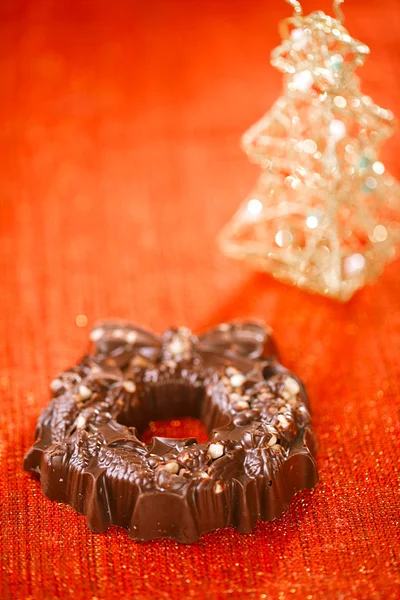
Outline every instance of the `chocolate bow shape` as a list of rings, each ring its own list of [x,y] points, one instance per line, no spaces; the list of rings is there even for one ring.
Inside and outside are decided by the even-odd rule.
[[[161,356],[165,359],[180,358],[188,358],[194,353],[204,354],[209,353],[253,360],[262,357],[277,357],[277,352],[271,337],[271,330],[256,322],[248,321],[236,321],[222,324],[210,329],[200,336],[195,336],[188,328],[169,329],[160,336],[130,323],[122,321],[105,321],[97,324],[91,332],[90,338],[95,343],[97,352],[102,355],[114,358],[120,366],[124,365],[134,353],[153,360]]]

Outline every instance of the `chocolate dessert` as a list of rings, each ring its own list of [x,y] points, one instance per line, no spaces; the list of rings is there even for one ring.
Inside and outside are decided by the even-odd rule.
[[[295,492],[317,485],[318,475],[314,460],[315,444],[306,392],[300,380],[281,365],[269,331],[258,323],[246,322],[224,323],[198,337],[185,328],[172,329],[159,336],[125,322],[105,322],[96,326],[90,334],[95,350],[51,382],[52,400],[39,418],[35,443],[25,457],[24,468],[39,477],[43,494],[52,500],[68,504],[85,516],[91,531],[100,532],[114,524],[126,528],[133,539],[140,540],[168,537],[184,543],[194,542],[205,532],[230,525],[243,533],[252,531],[257,521],[274,519],[286,510]],[[194,438],[178,439],[154,437],[149,445],[140,438],[151,420],[166,420],[189,415],[201,419],[209,435],[208,443],[198,443]]]

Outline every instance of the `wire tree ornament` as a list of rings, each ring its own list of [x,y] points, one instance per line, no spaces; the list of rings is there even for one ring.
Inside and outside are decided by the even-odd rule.
[[[344,15],[342,11],[340,5],[345,1],[343,0],[335,0],[333,4],[334,12],[335,10],[336,19],[343,23],[344,19]]]
[[[249,158],[261,167],[261,174],[254,190],[220,234],[222,251],[231,257],[249,260],[256,268],[304,289],[345,301],[359,288],[380,274],[387,262],[393,259],[400,236],[400,186],[377,157],[379,145],[393,133],[393,113],[374,104],[371,98],[361,93],[355,69],[363,65],[370,48],[351,37],[343,25],[342,0],[334,0],[335,19],[318,10],[304,17],[300,1],[286,0],[293,8],[295,14],[281,23],[282,42],[272,53],[271,64],[284,73],[284,92],[267,113],[243,135],[242,145]]]
[[[301,15],[303,11],[300,2],[297,0],[286,0],[288,4],[289,4],[293,7],[295,15],[296,14]]]
[[[337,21],[338,20],[342,23],[344,19],[344,16],[340,6],[344,1],[345,0],[334,0],[333,5],[334,10],[336,17]],[[292,6],[295,14],[301,15],[303,14],[303,10],[301,4],[298,0],[285,0],[288,4]]]

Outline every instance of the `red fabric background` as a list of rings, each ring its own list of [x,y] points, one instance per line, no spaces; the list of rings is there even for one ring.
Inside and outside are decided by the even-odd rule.
[[[0,0],[1,127],[0,132],[1,273],[0,318],[0,521],[0,595],[1,599],[72,599],[257,598],[313,600],[317,599],[400,598],[399,547],[399,426],[400,265],[392,264],[375,286],[363,290],[344,306],[290,288],[222,257],[215,246],[215,236],[254,183],[259,171],[249,164],[238,146],[241,133],[265,111],[280,92],[281,76],[269,66],[269,50],[278,43],[277,21],[291,13],[283,2],[268,0],[148,1],[120,0]],[[222,320],[244,316],[262,317],[274,327],[285,364],[302,376],[308,386],[320,448],[318,459],[321,481],[315,492],[298,494],[289,511],[276,522],[259,524],[254,534],[243,536],[228,528],[205,536],[193,547],[166,540],[138,545],[116,527],[101,535],[89,534],[83,517],[42,497],[38,483],[21,470],[23,455],[31,443],[37,416],[48,401],[48,383],[53,375],[79,358],[86,346],[88,328],[75,325],[78,314],[86,315],[90,323],[105,316],[121,316],[159,331],[173,324],[186,324],[196,331]],[[400,111],[400,3],[396,0],[348,0],[345,10],[350,31],[371,46],[372,54],[361,73],[365,89],[380,105]],[[384,148],[383,157],[393,172],[400,176],[399,135]],[[305,9],[330,8],[328,1],[304,2]],[[180,424],[178,433],[187,432],[188,425]]]

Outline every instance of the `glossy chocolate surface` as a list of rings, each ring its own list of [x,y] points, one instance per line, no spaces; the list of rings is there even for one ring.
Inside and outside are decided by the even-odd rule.
[[[40,478],[42,491],[50,499],[68,504],[86,516],[89,528],[95,532],[105,531],[109,525],[123,526],[136,541],[169,537],[185,543],[194,542],[205,532],[233,524],[239,532],[250,532],[258,520],[272,520],[286,510],[295,492],[317,485],[318,475],[314,460],[315,446],[306,393],[301,381],[279,363],[275,347],[267,329],[257,323],[239,322],[223,324],[197,338],[186,328],[169,330],[161,337],[124,322],[104,322],[90,333],[95,351],[53,380],[50,386],[54,397],[39,419],[34,444],[25,457],[24,468]],[[154,438],[147,446],[139,437],[150,421],[171,419],[185,416],[200,418],[209,434],[209,442],[200,444],[194,439]]]

